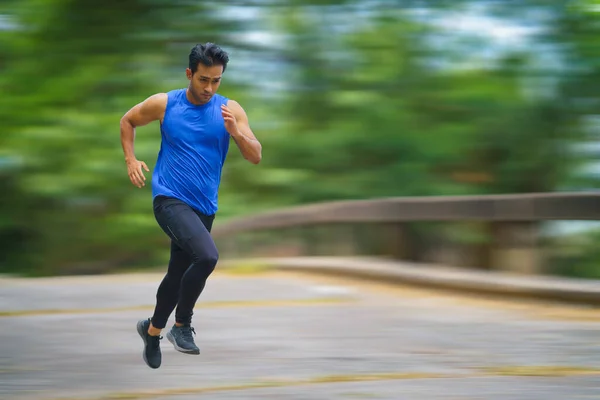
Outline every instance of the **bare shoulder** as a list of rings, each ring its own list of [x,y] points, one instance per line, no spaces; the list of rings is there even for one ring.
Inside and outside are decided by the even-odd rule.
[[[232,99],[228,99],[227,102],[227,106],[237,118],[241,118],[239,117],[245,118],[246,116],[245,110],[243,108],[237,101]]]
[[[159,120],[162,122],[167,106],[168,96],[166,93],[157,93],[152,95],[147,98],[141,103],[140,112],[144,117],[153,120]]]
[[[150,96],[145,100],[144,101],[148,107],[153,109],[158,110],[164,111],[167,105],[168,97],[167,93],[157,93]]]
[[[153,121],[158,120],[162,122],[166,109],[168,97],[167,93],[157,93],[148,97],[133,107],[125,114],[123,118],[129,121],[134,126],[143,126]]]

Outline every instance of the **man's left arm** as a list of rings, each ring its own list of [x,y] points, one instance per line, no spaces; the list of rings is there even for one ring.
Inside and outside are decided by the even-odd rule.
[[[258,164],[261,160],[262,156],[262,146],[250,128],[248,118],[243,108],[235,100],[229,100],[227,105],[222,105],[222,114],[225,121],[225,127],[235,142],[244,158],[254,164]]]

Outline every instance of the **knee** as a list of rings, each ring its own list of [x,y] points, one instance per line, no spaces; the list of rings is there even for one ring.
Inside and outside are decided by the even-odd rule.
[[[207,252],[199,256],[194,258],[194,264],[209,273],[211,273],[215,268],[219,258],[219,253],[215,250],[216,251]]]
[[[212,251],[207,253],[202,261],[206,264],[204,265],[209,265],[213,268],[215,267],[217,263],[219,258],[219,254],[217,250],[215,249]]]

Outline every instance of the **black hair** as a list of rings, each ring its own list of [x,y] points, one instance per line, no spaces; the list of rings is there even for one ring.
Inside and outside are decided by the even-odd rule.
[[[198,44],[193,47],[189,55],[189,67],[193,73],[195,73],[200,63],[206,66],[222,65],[224,72],[229,61],[229,54],[217,45],[209,42],[205,44]]]

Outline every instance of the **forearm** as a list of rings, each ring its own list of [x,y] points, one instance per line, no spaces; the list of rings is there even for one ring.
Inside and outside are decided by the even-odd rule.
[[[134,151],[135,128],[126,118],[122,118],[120,123],[121,141],[125,159],[126,162],[132,160],[136,159]]]
[[[243,132],[238,132],[238,134],[232,136],[235,142],[243,156],[247,160],[257,165],[261,160],[262,156],[262,147],[259,141],[255,139],[249,137],[243,134]]]

